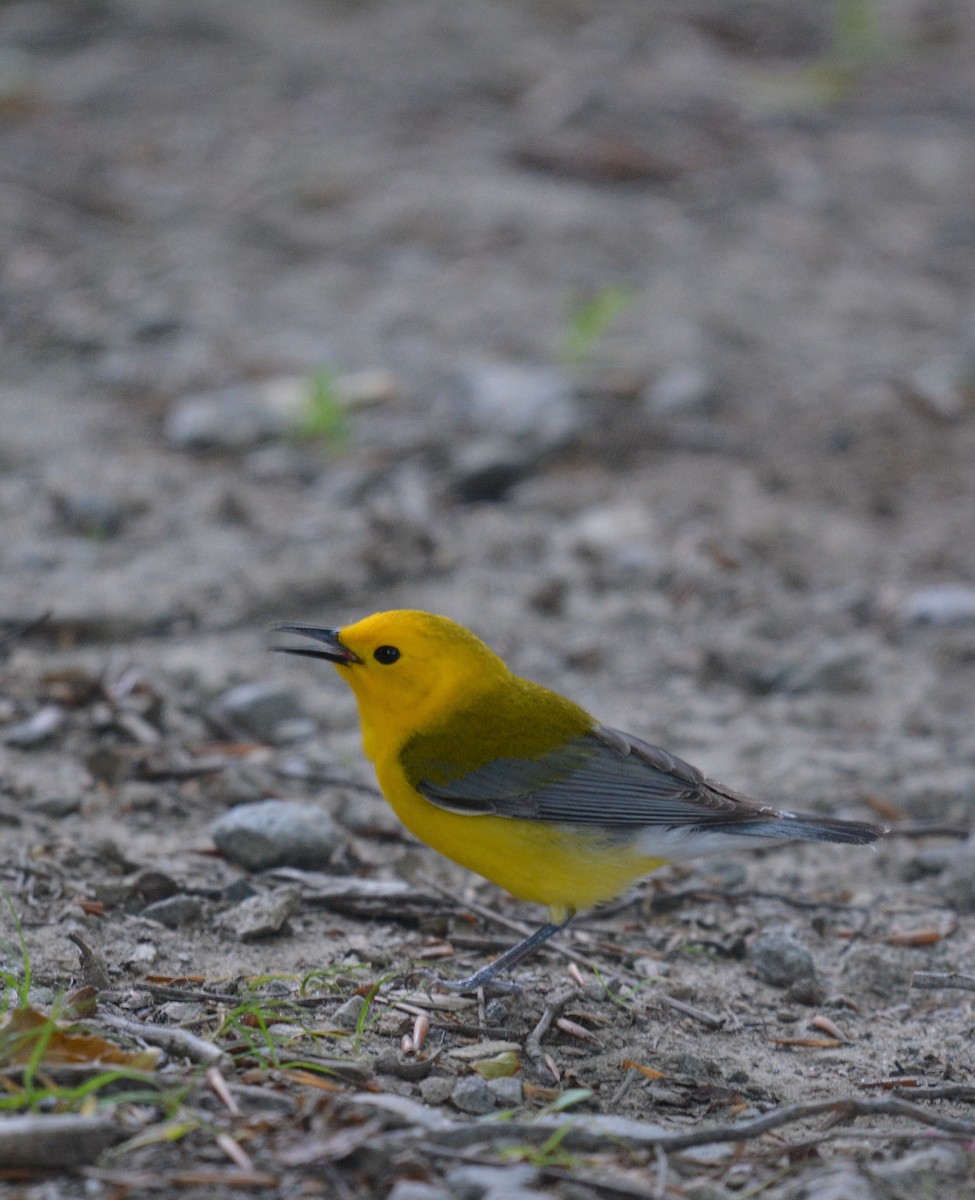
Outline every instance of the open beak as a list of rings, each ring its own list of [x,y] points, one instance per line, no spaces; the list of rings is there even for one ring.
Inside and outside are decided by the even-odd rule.
[[[293,634],[309,638],[321,644],[321,648],[301,646],[296,647],[284,646],[274,646],[275,651],[302,656],[324,659],[338,664],[347,665],[361,663],[361,659],[352,651],[341,643],[338,629],[317,627],[302,625],[281,625],[273,627],[272,632]]]

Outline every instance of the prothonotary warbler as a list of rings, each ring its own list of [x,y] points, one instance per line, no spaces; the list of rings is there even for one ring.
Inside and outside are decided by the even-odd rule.
[[[469,991],[490,982],[567,924],[577,910],[617,897],[634,881],[673,860],[716,851],[734,853],[741,845],[771,839],[865,844],[885,832],[877,825],[774,810],[706,779],[697,769],[662,749],[600,724],[573,701],[512,673],[500,657],[470,631],[446,617],[419,611],[380,612],[339,629],[283,624],[274,631],[305,636],[318,645],[279,649],[332,662],[357,699],[365,754],[374,764],[383,794],[402,821],[422,842],[523,899],[548,906],[550,922],[455,988]]]

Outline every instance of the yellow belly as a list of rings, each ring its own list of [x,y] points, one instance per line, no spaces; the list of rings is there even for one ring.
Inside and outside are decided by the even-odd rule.
[[[519,898],[548,906],[559,916],[617,897],[629,884],[667,863],[665,858],[649,858],[638,850],[634,839],[538,821],[450,813],[431,804],[409,786],[396,763],[376,767],[381,789],[401,821],[422,841],[455,862],[483,876]]]

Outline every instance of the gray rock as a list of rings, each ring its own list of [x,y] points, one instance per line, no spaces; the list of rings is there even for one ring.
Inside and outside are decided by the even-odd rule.
[[[269,800],[235,807],[212,823],[210,831],[216,845],[227,859],[250,870],[260,870],[275,866],[322,867],[342,840],[342,831],[325,811],[315,804],[300,801]]]
[[[538,1181],[539,1175],[538,1169],[530,1163],[515,1163],[504,1167],[477,1165],[457,1166],[447,1171],[445,1181],[452,1195],[459,1200],[481,1200],[489,1193],[504,1195],[518,1189],[529,1188]]]
[[[713,400],[715,389],[714,380],[706,367],[699,363],[686,363],[675,365],[667,369],[648,386],[643,397],[644,408],[652,415],[680,415],[692,413],[705,407]]]
[[[791,1200],[832,1200],[880,1200],[885,1194],[872,1184],[869,1178],[851,1165],[842,1164],[801,1183],[800,1188],[788,1194]]]
[[[729,647],[717,646],[708,649],[701,664],[702,676],[707,680],[727,681],[750,693],[762,695],[773,693],[800,694],[819,691],[843,694],[864,690],[869,686],[869,651],[840,641],[822,644],[809,658],[794,663],[771,660],[754,646]]]
[[[316,729],[314,722],[305,714],[294,692],[282,685],[266,682],[252,682],[235,686],[218,697],[211,707],[209,714],[222,728],[226,728],[238,736],[242,735],[271,744],[286,744],[314,736]]]
[[[550,450],[563,445],[579,427],[579,414],[569,379],[550,367],[525,365],[517,363],[484,361],[472,367],[467,374],[468,414],[472,424],[481,432],[503,438],[528,440],[535,450]]]
[[[483,1115],[493,1110],[495,1106],[494,1097],[485,1080],[475,1074],[461,1079],[454,1085],[451,1094],[451,1102],[460,1111],[474,1115]]]
[[[721,859],[708,862],[701,867],[701,874],[707,881],[709,886],[716,887],[723,891],[732,891],[744,886],[748,878],[747,868],[740,862],[732,859]]]
[[[132,512],[132,506],[127,506],[115,498],[96,492],[82,492],[73,494],[55,494],[51,497],[56,518],[62,527],[71,532],[99,540],[115,537],[121,532],[126,518]]]
[[[157,922],[170,929],[176,929],[197,920],[202,910],[201,901],[196,897],[183,894],[177,894],[151,903],[141,911],[141,916]]]
[[[77,796],[69,796],[58,794],[42,797],[33,802],[31,806],[33,810],[41,815],[54,819],[61,819],[78,812],[81,806],[81,799]]]
[[[167,1023],[180,1025],[199,1020],[204,1011],[203,1005],[195,1002],[177,1001],[169,1001],[160,1005],[159,1011]]]
[[[503,1108],[511,1108],[520,1106],[523,1100],[523,1086],[521,1080],[513,1076],[486,1080],[487,1085],[494,1098],[497,1105]]]
[[[690,1181],[683,1190],[687,1200],[731,1200],[732,1193],[718,1182],[708,1179],[698,1179]]]
[[[485,1193],[482,1200],[552,1200],[552,1193],[530,1188],[511,1187],[507,1184],[498,1188],[494,1188]]]
[[[422,1080],[418,1085],[421,1096],[425,1103],[433,1105],[440,1105],[445,1103],[449,1100],[454,1084],[454,1080],[444,1076],[434,1075]]]
[[[903,1155],[892,1162],[870,1166],[870,1175],[883,1181],[899,1200],[913,1200],[917,1197],[957,1195],[957,1183],[968,1176],[970,1163],[969,1155],[961,1146],[942,1144],[923,1148]]]
[[[807,660],[786,667],[774,682],[774,690],[792,694],[801,694],[816,691],[835,693],[849,693],[864,690],[868,687],[867,669],[870,656],[864,651],[840,642],[822,644]]]
[[[257,384],[244,384],[187,397],[170,409],[164,421],[163,432],[169,445],[177,450],[199,451],[214,450],[239,451],[282,438],[295,428],[309,402],[310,388],[308,380],[273,380]]]
[[[900,614],[902,621],[909,625],[928,624],[938,626],[952,626],[975,623],[975,587],[958,583],[946,583],[931,586],[914,592],[905,599],[901,607]]]
[[[331,1027],[341,1030],[354,1030],[358,1028],[358,1024],[366,1005],[364,997],[356,994],[352,996],[336,1009],[328,1020]]]
[[[223,916],[221,923],[223,927],[232,930],[242,942],[260,940],[281,933],[290,918],[301,909],[301,891],[295,887],[278,888],[270,893],[256,895],[244,900]]]
[[[60,706],[51,704],[42,707],[26,720],[6,726],[2,732],[2,741],[7,745],[20,749],[32,749],[45,743],[57,733],[64,721],[64,711]]]
[[[452,1200],[448,1193],[438,1186],[420,1181],[403,1179],[397,1181],[387,1195],[387,1200]]]
[[[502,500],[513,487],[530,473],[537,459],[526,442],[502,438],[483,438],[466,445],[457,452],[451,474],[451,490],[457,499],[464,502],[496,502]]]
[[[917,369],[909,381],[908,386],[911,397],[928,412],[944,420],[954,420],[963,416],[968,409],[968,397],[966,393],[966,375],[965,364],[959,359],[946,358],[927,362]]]
[[[783,931],[770,931],[759,936],[750,948],[750,956],[757,974],[763,981],[778,987],[789,987],[800,982],[814,980],[816,976],[814,960],[808,949],[792,935]]]
[[[903,881],[910,883],[940,875],[960,856],[958,847],[945,845],[922,848],[912,855],[899,867],[898,874]]]
[[[958,913],[975,913],[975,854],[969,846],[966,852],[955,855],[937,883],[937,890],[947,903]]]
[[[259,894],[247,878],[239,878],[224,888],[221,894],[222,899],[228,903],[237,905]]]
[[[215,783],[213,794],[226,807],[248,803],[259,802],[275,792],[274,782],[270,773],[265,767],[252,763],[243,762],[231,764],[224,768]]]

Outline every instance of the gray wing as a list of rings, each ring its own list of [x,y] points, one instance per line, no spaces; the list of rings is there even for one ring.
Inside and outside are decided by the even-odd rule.
[[[659,748],[607,727],[596,726],[592,731],[537,759],[498,758],[446,784],[420,780],[418,790],[432,803],[449,811],[470,814],[492,814],[506,817],[609,827],[681,826],[720,820],[739,821],[774,815],[774,811],[711,786],[697,769]]]
[[[840,842],[861,844],[873,841],[885,831],[882,826],[778,811],[707,780],[697,769],[666,751],[620,731],[597,725],[588,733],[536,759],[499,758],[444,784],[421,779],[416,787],[429,802],[445,810],[466,815],[488,815],[624,830],[646,829],[718,832],[762,838]]]

